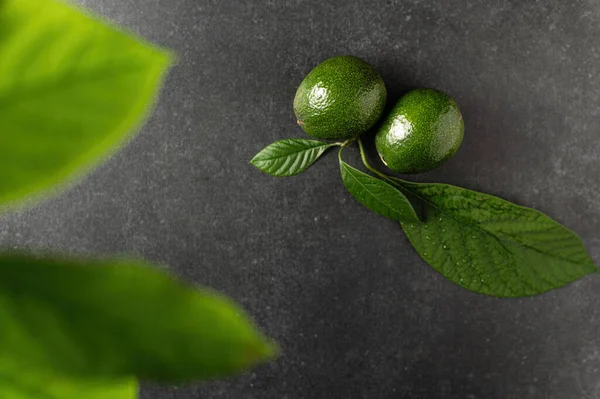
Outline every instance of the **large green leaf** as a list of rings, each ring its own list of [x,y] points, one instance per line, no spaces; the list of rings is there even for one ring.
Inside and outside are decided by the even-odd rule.
[[[34,368],[20,368],[1,357],[0,362],[0,398],[5,399],[136,399],[138,388],[135,379],[114,380],[74,379],[50,371],[40,372]]]
[[[14,201],[24,196],[40,192],[91,167],[121,144],[140,123],[143,116],[147,115],[161,81],[171,61],[169,54],[88,16],[72,6],[54,0],[5,0],[0,14],[0,204]]]
[[[342,181],[346,188],[353,197],[369,209],[383,216],[397,221],[418,223],[419,219],[411,203],[402,192],[390,184],[375,177],[369,175],[356,169],[349,165],[341,159],[341,149],[339,158]]]
[[[580,238],[574,233],[536,210],[519,206],[496,197],[445,184],[422,184],[393,179],[396,184],[422,200],[424,204],[424,223],[402,223],[404,230],[412,244],[424,260],[449,279],[473,291],[499,297],[518,297],[539,294],[562,286],[597,271]]]
[[[251,161],[252,164],[264,172],[277,177],[287,177],[296,175],[306,170],[329,148],[338,144],[335,143],[328,143],[314,140],[300,139],[287,139],[274,142],[259,152]]]
[[[16,255],[0,255],[0,356],[16,362],[23,369],[49,369],[65,375],[95,378],[136,376],[141,379],[164,381],[179,381],[202,378],[210,378],[240,371],[273,355],[274,348],[257,332],[243,312],[230,301],[210,291],[198,290],[174,280],[163,272],[131,262],[96,262],[54,259],[38,259]]]

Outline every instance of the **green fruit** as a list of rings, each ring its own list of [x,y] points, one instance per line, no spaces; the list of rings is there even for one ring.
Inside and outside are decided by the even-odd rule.
[[[464,135],[464,122],[458,106],[454,100],[446,94],[440,91],[429,89],[416,89],[403,96],[394,107],[376,135],[376,148],[384,164],[393,171],[403,173],[419,173],[428,171],[438,167],[454,155],[460,146]]]
[[[342,140],[356,138],[374,125],[382,114],[386,100],[386,90],[383,80],[375,69],[365,61],[359,58],[351,56],[341,56],[326,60],[314,68],[301,83],[296,93],[294,101],[294,111],[299,124],[305,132],[318,139],[333,140]]]

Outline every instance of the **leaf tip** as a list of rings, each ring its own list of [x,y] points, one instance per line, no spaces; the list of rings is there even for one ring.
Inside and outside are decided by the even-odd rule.
[[[279,346],[276,342],[269,340],[264,340],[262,345],[262,349],[260,357],[263,361],[271,361],[277,359],[280,355],[281,351]]]
[[[588,274],[595,274],[600,273],[600,269],[593,263],[590,263],[589,271]]]
[[[280,353],[279,346],[274,341],[260,336],[255,341],[248,345],[245,351],[245,354],[238,365],[240,369],[244,370],[259,364],[264,364],[272,361],[278,358]]]
[[[256,168],[261,171],[265,173],[270,174],[269,171],[262,167],[259,161],[259,158],[258,160],[256,155],[249,163]]]

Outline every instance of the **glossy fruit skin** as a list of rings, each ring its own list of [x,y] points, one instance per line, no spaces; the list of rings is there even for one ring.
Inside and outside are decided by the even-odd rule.
[[[364,60],[353,56],[341,56],[328,59],[317,66],[305,77],[297,90],[294,102],[294,111],[299,124],[306,133],[318,139],[331,140],[344,140],[358,137],[374,125],[382,115],[385,106],[387,94],[384,82],[376,70]]]
[[[454,100],[443,92],[431,89],[416,89],[405,94],[393,108],[376,135],[375,141],[377,150],[384,164],[393,171],[408,174],[425,172],[437,168],[454,155],[460,146],[464,136],[464,122],[458,106]]]

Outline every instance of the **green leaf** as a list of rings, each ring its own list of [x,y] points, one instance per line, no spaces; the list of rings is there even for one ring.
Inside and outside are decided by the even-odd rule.
[[[335,143],[327,143],[315,140],[299,139],[287,139],[272,143],[257,154],[251,161],[252,164],[262,171],[271,175],[281,177],[286,177],[296,175],[306,170],[329,148],[338,144]]]
[[[366,207],[371,210],[381,215],[391,219],[403,222],[419,223],[419,219],[411,203],[401,191],[386,182],[362,172],[345,163],[341,158],[341,149],[340,151],[340,167],[342,180],[345,186],[352,196]]]
[[[241,371],[274,355],[274,347],[257,332],[243,312],[229,300],[210,291],[198,290],[174,280],[163,272],[131,262],[85,261],[58,259],[36,259],[20,255],[0,255],[0,352],[4,358],[17,361],[23,369],[50,370],[66,375],[96,378],[117,378],[134,376],[143,379],[162,381],[178,381],[211,378]]]
[[[446,277],[472,291],[498,297],[518,297],[536,295],[565,285],[598,270],[579,237],[573,232],[536,210],[519,206],[496,197],[445,184],[420,184],[394,179],[397,184],[423,201],[425,218],[424,223],[402,223],[403,228],[410,241],[424,260]]]
[[[171,61],[170,54],[113,28],[62,2],[50,0],[5,0],[0,12],[0,116],[2,122],[0,134],[0,204],[14,201],[22,197],[43,192],[56,184],[75,177],[93,166],[123,143],[146,115]]]
[[[41,372],[31,368],[22,368],[9,362],[4,358],[0,358],[0,390],[2,399],[125,399],[137,399],[138,385],[134,379],[112,380],[93,380],[77,378],[71,378],[52,372]]]

